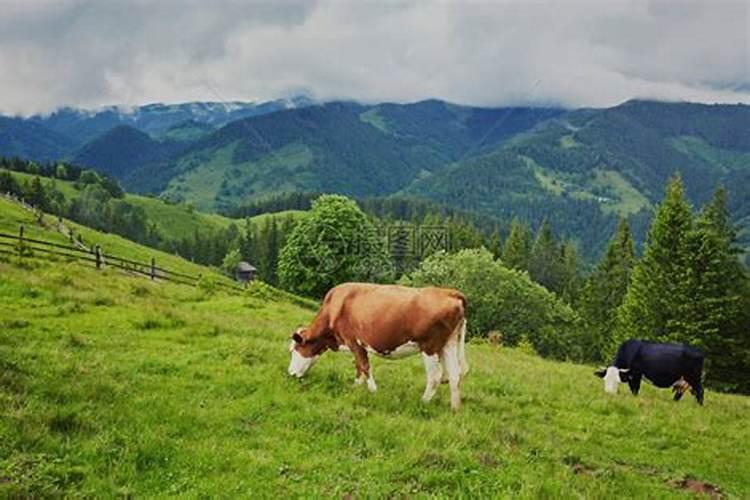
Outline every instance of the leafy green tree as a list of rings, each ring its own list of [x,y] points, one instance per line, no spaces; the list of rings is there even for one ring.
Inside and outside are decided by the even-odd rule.
[[[68,170],[64,164],[60,163],[56,165],[55,170],[55,177],[59,179],[66,180],[68,177]]]
[[[80,175],[78,179],[76,184],[80,186],[91,184],[101,184],[102,179],[100,175],[96,171],[92,170],[84,170]]]
[[[75,200],[71,209],[72,214],[72,218],[84,224],[100,230],[105,230],[108,228],[109,208],[108,203],[110,199],[109,193],[99,184],[87,184],[83,190],[80,197]]]
[[[528,270],[529,260],[532,244],[532,239],[531,232],[528,226],[520,222],[518,218],[514,218],[511,224],[510,234],[503,247],[502,260],[505,265],[510,268],[520,270]]]
[[[232,249],[226,254],[222,262],[221,269],[228,275],[233,277],[236,270],[238,266],[242,259],[239,249]]]
[[[564,359],[582,359],[580,318],[568,305],[544,288],[530,279],[527,273],[507,268],[486,249],[463,249],[456,253],[438,252],[422,262],[417,270],[401,279],[401,283],[411,286],[443,286],[457,289],[466,295],[468,304],[468,329],[471,336],[485,336],[492,331],[500,332],[504,343],[515,346],[525,337],[533,344],[535,351],[541,355]]]
[[[616,233],[610,241],[606,254],[586,281],[581,292],[579,311],[584,319],[586,340],[584,347],[584,357],[591,361],[603,361],[609,347],[612,343],[612,335],[614,329],[617,309],[621,304],[630,282],[630,278],[635,259],[635,245],[626,219],[621,219]]]
[[[312,208],[295,226],[282,249],[278,265],[280,283],[283,288],[303,295],[320,298],[334,285],[349,281],[386,281],[392,279],[392,266],[382,241],[376,234],[375,227],[354,201],[339,195],[323,195],[313,202]]]
[[[696,337],[695,332],[684,316],[686,304],[690,304],[689,275],[690,259],[688,249],[688,238],[693,226],[693,215],[686,199],[681,178],[677,176],[671,179],[667,187],[665,198],[656,211],[648,236],[644,255],[633,270],[632,281],[619,309],[615,339],[619,341],[632,337],[652,340],[686,342],[700,347],[700,338]]]

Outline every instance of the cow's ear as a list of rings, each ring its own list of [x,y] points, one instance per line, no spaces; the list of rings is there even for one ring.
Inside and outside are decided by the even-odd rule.
[[[594,375],[599,376],[597,377],[603,378],[605,375],[607,370],[606,367],[600,367],[600,368],[595,371],[594,370]]]
[[[299,344],[302,344],[304,341],[303,337],[297,332],[296,332],[292,335],[292,339],[295,343]]]

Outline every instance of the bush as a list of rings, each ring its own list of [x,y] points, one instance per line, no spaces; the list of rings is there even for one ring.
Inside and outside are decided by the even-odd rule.
[[[463,250],[453,254],[439,252],[427,258],[416,271],[402,278],[401,283],[412,286],[444,286],[457,289],[466,295],[468,304],[468,335],[485,337],[492,331],[502,331],[504,345],[516,346],[525,336],[539,355],[565,359],[581,360],[581,322],[576,313],[566,304],[544,288],[531,280],[527,273],[508,269],[487,250],[483,248]]]

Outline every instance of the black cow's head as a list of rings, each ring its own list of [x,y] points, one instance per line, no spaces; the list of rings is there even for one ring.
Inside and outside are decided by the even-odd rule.
[[[628,369],[621,369],[614,366],[608,367],[601,367],[594,372],[595,375],[604,379],[604,391],[613,394],[617,393],[617,390],[619,383],[625,383],[630,381],[631,376]]]

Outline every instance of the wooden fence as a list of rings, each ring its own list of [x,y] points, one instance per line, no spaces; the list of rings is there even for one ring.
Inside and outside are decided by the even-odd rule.
[[[163,280],[193,286],[197,286],[202,277],[201,273],[196,276],[174,271],[158,266],[154,257],[148,262],[142,262],[118,256],[103,252],[99,244],[89,248],[82,245],[76,246],[69,245],[27,237],[24,233],[24,226],[20,225],[18,234],[11,234],[0,232],[0,253],[15,255],[22,257],[37,253],[52,255],[86,263],[91,263],[98,269],[108,266],[117,268],[155,280]],[[219,288],[230,291],[243,291],[243,287],[215,281],[215,285]]]

